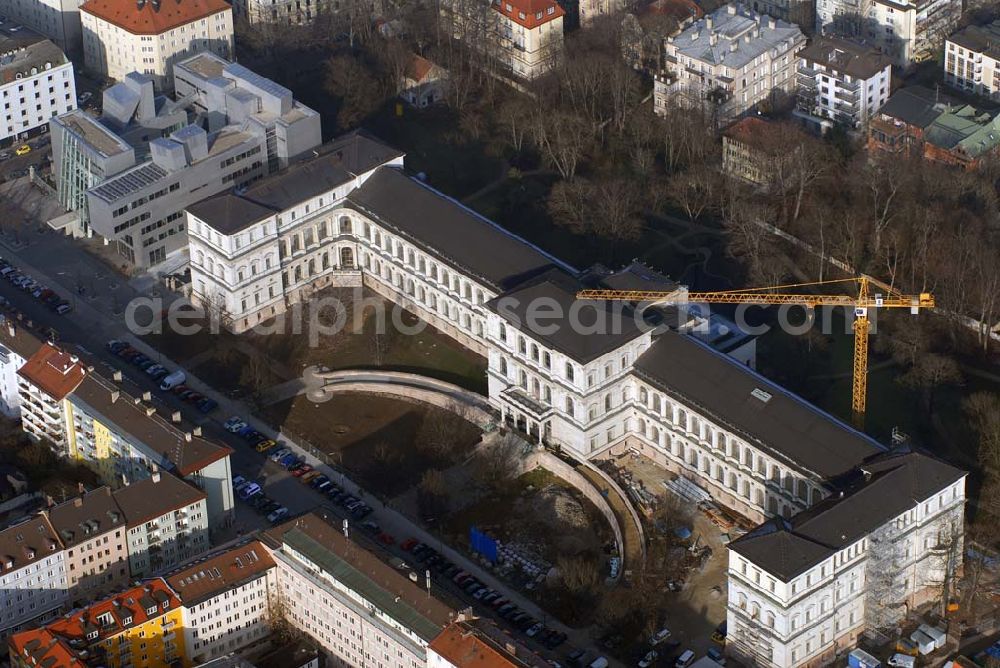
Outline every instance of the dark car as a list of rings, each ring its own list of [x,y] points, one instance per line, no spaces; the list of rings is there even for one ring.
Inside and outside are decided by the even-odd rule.
[[[211,412],[218,407],[218,403],[212,399],[205,397],[197,404],[197,408],[202,412],[207,414]]]

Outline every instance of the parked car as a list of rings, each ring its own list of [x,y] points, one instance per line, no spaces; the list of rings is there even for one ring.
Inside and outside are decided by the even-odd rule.
[[[269,455],[269,459],[274,462],[278,462],[281,458],[289,454],[290,450],[287,448],[282,448],[274,452]]]
[[[160,385],[160,391],[169,391],[181,384],[186,380],[186,376],[183,370],[178,369],[173,372],[168,374],[162,381]]]
[[[664,627],[652,635],[650,639],[650,643],[652,646],[656,646],[665,640],[670,637],[671,633],[666,627]]]
[[[638,663],[638,668],[648,668],[653,665],[657,658],[658,654],[656,650],[650,650]]]
[[[247,423],[237,416],[232,416],[223,424],[224,428],[231,433],[236,433],[248,426]]]
[[[26,155],[32,151],[30,146],[26,144],[23,144],[15,149],[15,155],[20,156]],[[11,27],[10,31],[15,31],[15,29]]]
[[[210,413],[218,407],[218,403],[214,400],[208,397],[204,397],[199,401],[197,402],[196,407],[203,413]]]
[[[265,452],[270,449],[274,447],[277,443],[273,440],[267,439],[259,442],[255,447],[257,452]]]
[[[259,484],[255,483],[251,483],[239,491],[240,497],[244,500],[248,500],[254,496],[258,494],[262,493],[262,489]]]
[[[706,656],[720,665],[725,666],[726,664],[726,659],[721,651],[718,648],[712,647],[706,651]],[[913,666],[902,666],[901,668],[913,668]]]
[[[675,663],[675,668],[686,668],[694,661],[695,655],[692,650],[685,650],[677,659]]]
[[[267,516],[267,520],[273,524],[276,524],[281,521],[288,516],[288,509],[282,506],[278,508],[272,512]]]
[[[240,485],[246,482],[246,477],[238,475],[233,478],[232,483],[233,488],[236,489]]]

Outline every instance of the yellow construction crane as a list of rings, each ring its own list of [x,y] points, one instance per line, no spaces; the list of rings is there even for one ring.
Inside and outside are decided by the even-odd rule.
[[[869,322],[867,310],[881,308],[909,308],[914,315],[921,308],[933,308],[935,304],[933,294],[906,295],[878,280],[866,275],[853,278],[715,292],[688,292],[681,290],[671,292],[592,289],[579,291],[576,298],[586,300],[619,300],[632,302],[677,303],[689,302],[697,303],[769,305],[794,304],[813,308],[817,306],[840,306],[854,309],[853,329],[855,338],[854,346],[852,404],[854,423],[859,429],[863,428],[866,403]],[[812,286],[827,286],[854,282],[858,287],[857,295],[817,294],[800,294],[784,291]]]

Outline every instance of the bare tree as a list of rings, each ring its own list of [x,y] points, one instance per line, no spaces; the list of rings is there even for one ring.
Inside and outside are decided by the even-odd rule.
[[[472,478],[479,484],[489,489],[501,489],[520,474],[525,444],[521,439],[513,434],[507,434],[483,443],[477,450],[472,463]]]

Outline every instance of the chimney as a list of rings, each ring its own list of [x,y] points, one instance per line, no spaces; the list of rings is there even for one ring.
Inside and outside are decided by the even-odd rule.
[[[709,39],[710,46],[713,46],[717,45],[718,41],[718,36],[713,30],[710,34]]]
[[[177,423],[181,422],[181,412],[179,411],[174,411],[171,415],[171,421],[175,423]]]
[[[732,40],[730,43],[730,51],[735,53],[738,49],[738,45],[739,46],[738,40]]]
[[[154,407],[150,406],[147,406],[145,410],[146,415],[150,417],[154,415],[156,411]]]
[[[123,378],[123,375],[121,370],[115,370],[112,376],[113,381],[116,382],[122,382]]]
[[[14,337],[16,336],[16,328],[15,324],[12,320],[8,320],[8,324],[7,331],[9,336]]]
[[[85,488],[83,483],[79,481],[78,486],[78,493],[82,495],[83,494],[85,493]]]
[[[727,11],[728,15],[733,16],[736,14],[736,8],[735,4],[728,4],[727,7]]]
[[[705,17],[705,25],[707,30],[712,31],[713,29],[713,17],[710,15]]]
[[[773,30],[776,29],[776,19],[772,17],[768,17],[767,26],[768,28]]]
[[[83,506],[83,498],[78,496],[73,499],[73,506],[78,508]]]
[[[151,401],[151,392],[149,391],[145,391],[142,395],[142,399],[145,401]]]
[[[54,498],[50,495],[46,495],[45,499],[46,505],[47,508],[51,508],[55,505]]]
[[[190,432],[184,432],[184,438],[186,442],[191,442],[192,440],[192,433]]]
[[[151,479],[153,482],[155,484],[160,482],[160,475],[159,471],[154,471],[151,475]]]
[[[201,437],[202,435],[202,427],[200,426],[194,426],[192,430],[193,435],[196,436]]]
[[[115,403],[119,398],[120,396],[120,392],[119,390],[115,390],[111,392],[110,397],[111,403]]]

